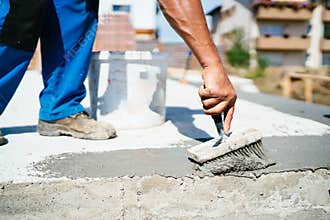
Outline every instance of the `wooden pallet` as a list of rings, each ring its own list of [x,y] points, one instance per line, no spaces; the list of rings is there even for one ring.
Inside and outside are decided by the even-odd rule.
[[[313,93],[314,91],[318,91],[327,95],[330,95],[330,88],[323,87],[318,83],[314,83],[317,82],[330,82],[330,77],[326,76],[297,73],[289,73],[284,76],[284,77],[281,84],[282,84],[282,92],[284,96],[288,97],[292,97],[292,81],[295,80],[302,80],[304,83],[304,97],[306,102],[312,102],[313,100]]]

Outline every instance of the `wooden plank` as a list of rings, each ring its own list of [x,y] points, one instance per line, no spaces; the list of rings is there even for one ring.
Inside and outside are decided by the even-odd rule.
[[[305,97],[305,101],[308,102],[312,102],[313,100],[313,83],[312,78],[306,78],[304,79],[305,87],[304,93]]]
[[[282,85],[283,91],[282,89],[283,93],[283,96],[287,97],[291,97],[292,89],[291,76],[287,74],[284,77],[283,82],[282,80]]]
[[[315,75],[307,74],[289,73],[286,75],[288,75],[293,78],[298,78],[300,79],[309,78],[317,80],[329,81],[330,83],[330,77],[328,76]]]
[[[313,91],[318,91],[327,95],[330,95],[330,89],[322,86],[317,83],[313,83]]]

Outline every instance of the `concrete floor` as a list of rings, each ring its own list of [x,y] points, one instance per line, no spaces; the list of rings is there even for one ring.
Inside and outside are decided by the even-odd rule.
[[[209,173],[201,173],[196,171],[193,163],[187,160],[187,156],[186,147],[196,145],[200,141],[185,142],[185,147],[151,149],[150,148],[131,150],[122,150],[107,152],[101,152],[95,153],[91,152],[87,152],[79,154],[75,153],[66,153],[50,157],[46,160],[34,164],[33,167],[41,173],[43,177],[54,177],[59,178],[64,176],[70,179],[89,178],[101,178],[127,176],[143,176],[155,174],[177,178],[185,176],[209,176]],[[257,177],[263,174],[290,171],[294,171],[315,170],[319,168],[330,168],[330,134],[322,137],[316,136],[306,136],[297,138],[289,137],[270,137],[264,138],[264,144],[267,148],[267,154],[276,164],[265,169],[253,171],[236,173],[229,173],[225,175],[245,176],[250,177],[252,176]]]
[[[195,174],[193,165],[186,159],[186,148],[216,136],[216,131],[211,119],[202,113],[197,91],[201,79],[196,76],[188,76],[189,84],[180,84],[175,78],[167,81],[167,121],[162,126],[137,130],[119,131],[116,139],[105,141],[90,141],[74,139],[67,137],[41,137],[35,132],[38,110],[38,94],[42,87],[42,83],[39,73],[28,72],[15,96],[0,120],[0,126],[9,143],[0,149],[0,219],[39,219],[50,218],[73,219],[220,219],[309,219],[330,219],[330,184],[329,180],[330,160],[330,121],[328,117],[330,108],[257,93],[250,81],[233,78],[234,83],[239,92],[235,118],[233,122],[233,131],[253,127],[261,130],[264,136],[263,141],[269,157],[278,163],[274,166],[259,171],[229,174],[232,176],[211,177]],[[89,102],[87,97],[83,104],[88,107]]]
[[[256,179],[233,177],[207,177],[203,178],[193,177],[170,178],[157,175],[140,177],[109,178],[96,180],[85,180],[16,184],[0,185],[0,219],[6,220],[23,219],[128,219],[136,220],[141,219],[240,219],[244,220],[249,219],[276,220],[280,219],[295,220],[328,220],[330,215],[330,175],[329,170],[320,169],[313,173],[312,171],[269,174]]]

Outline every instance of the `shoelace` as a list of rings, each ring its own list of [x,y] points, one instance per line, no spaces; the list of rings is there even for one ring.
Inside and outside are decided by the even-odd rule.
[[[85,112],[82,112],[78,113],[74,115],[70,116],[70,117],[74,119],[82,117],[80,118],[86,118],[91,119],[91,117],[87,114]]]

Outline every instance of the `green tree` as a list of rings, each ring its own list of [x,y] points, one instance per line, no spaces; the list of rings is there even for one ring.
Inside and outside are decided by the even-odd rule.
[[[228,50],[226,52],[226,56],[228,61],[232,66],[237,67],[247,67],[249,66],[249,62],[250,56],[249,52],[245,44],[244,39],[244,34],[243,30],[239,29],[233,31],[233,42],[232,47]]]

